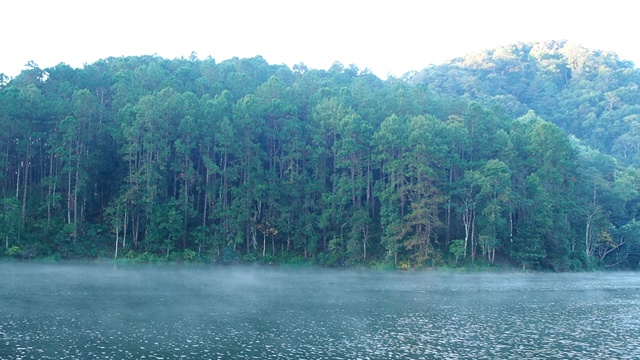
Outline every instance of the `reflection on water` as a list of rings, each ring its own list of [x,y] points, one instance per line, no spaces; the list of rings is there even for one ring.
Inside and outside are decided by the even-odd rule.
[[[387,274],[338,270],[289,270],[258,268],[213,268],[0,264],[0,359],[176,359],[265,359],[423,359],[516,359],[587,358],[636,359],[640,357],[640,277],[633,273],[543,275],[539,274],[462,274],[418,273]]]

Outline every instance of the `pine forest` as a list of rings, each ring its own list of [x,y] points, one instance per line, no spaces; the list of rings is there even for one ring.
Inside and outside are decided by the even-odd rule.
[[[588,49],[566,41],[522,43],[476,53],[383,81],[366,69],[335,63],[327,70],[269,64],[261,57],[219,61],[195,56],[170,60],[156,56],[107,58],[77,69],[64,64],[42,69],[32,61],[14,79],[0,74],[0,235],[3,257],[22,259],[109,259],[214,263],[311,264],[322,266],[373,266],[394,268],[471,267],[563,271],[599,269],[638,269],[640,259],[640,70],[615,54]]]

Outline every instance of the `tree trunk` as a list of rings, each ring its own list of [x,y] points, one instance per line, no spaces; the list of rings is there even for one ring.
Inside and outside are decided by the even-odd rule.
[[[465,245],[463,258],[467,258],[467,250],[472,237],[473,217],[474,219],[472,206],[468,202],[466,205],[467,207],[463,213],[463,220],[465,231]]]
[[[207,216],[209,197],[209,190],[210,176],[209,169],[207,166],[206,170],[205,181],[204,194],[203,215],[202,220],[202,224],[203,232],[206,227],[207,223]],[[200,244],[198,253],[199,255],[201,254],[202,242],[204,240],[204,236],[203,236]],[[209,148],[207,148],[207,154],[209,154]]]
[[[245,231],[246,249],[246,254],[248,255],[250,252],[250,237],[251,239],[249,228],[249,224],[247,220],[245,223]]]
[[[123,250],[126,248],[126,240],[127,228],[128,220],[127,211],[127,207],[125,203],[124,215],[123,232],[122,246]]]
[[[132,236],[135,250],[139,248],[139,230],[140,214],[136,214],[134,219],[133,217],[132,220]]]
[[[73,243],[76,244],[78,233],[77,235],[78,229],[78,190],[79,176],[80,158],[79,154],[76,163],[75,180],[75,184],[73,194],[73,234],[72,232],[73,239]]]
[[[30,164],[29,166],[30,156],[30,143],[31,139],[29,137],[29,143],[27,146],[27,152],[25,160],[24,169],[23,180],[22,199],[22,203],[21,224],[23,228],[26,221],[26,215],[27,195],[27,191],[29,176],[29,170]]]
[[[263,233],[263,249],[262,256],[265,257],[266,255],[266,233]]]
[[[272,252],[272,256],[275,256],[275,244],[274,235],[275,234],[271,233],[271,238]]]
[[[185,196],[184,203],[184,209],[183,230],[182,238],[183,246],[183,250],[187,249],[186,248],[187,233],[188,219],[189,212],[188,209],[188,184],[187,179],[185,179],[184,184],[184,198]]]
[[[50,158],[49,177],[47,193],[47,220],[46,224],[45,231],[48,235],[49,231],[51,222],[51,202],[53,198],[52,196],[53,182],[53,160],[54,156],[52,155],[51,154]]]
[[[368,229],[366,225],[365,224],[362,228],[363,234],[363,260],[365,260],[366,262],[367,256],[367,250],[368,232],[369,234]]]
[[[116,225],[115,233],[116,237],[115,242],[115,251],[114,258],[117,259],[118,255],[119,237],[119,225]],[[116,216],[117,221],[119,222],[118,216]]]

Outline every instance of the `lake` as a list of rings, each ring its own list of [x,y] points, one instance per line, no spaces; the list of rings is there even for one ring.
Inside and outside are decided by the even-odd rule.
[[[0,359],[497,359],[552,359],[561,358],[640,359],[640,273],[537,274],[451,274],[436,272],[404,273],[322,269],[292,269],[249,267],[140,266],[8,263],[0,265]]]

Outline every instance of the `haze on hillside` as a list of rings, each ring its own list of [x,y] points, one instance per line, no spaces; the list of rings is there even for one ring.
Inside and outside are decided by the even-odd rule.
[[[103,4],[71,0],[51,1],[37,0],[28,2],[11,0],[3,2],[3,31],[0,73],[16,76],[29,60],[45,68],[62,62],[77,67],[108,57],[157,54],[166,58],[187,57],[193,52],[203,59],[211,55],[218,62],[236,56],[242,58],[260,55],[273,64],[285,64],[290,67],[301,62],[312,68],[327,69],[336,61],[370,69],[383,80],[389,73],[396,76],[469,53],[511,43],[568,39],[589,48],[616,52],[624,59],[640,63],[640,50],[631,38],[636,32],[635,11],[630,11],[630,3],[620,0],[577,3],[562,1],[515,2],[503,0],[476,1],[470,0],[426,2],[422,4],[406,0],[387,2],[335,1],[248,0],[209,3],[192,0],[166,3],[116,0]]]

